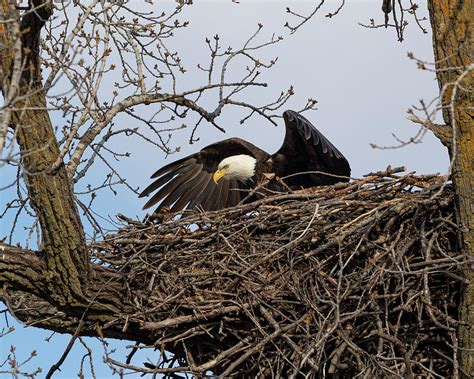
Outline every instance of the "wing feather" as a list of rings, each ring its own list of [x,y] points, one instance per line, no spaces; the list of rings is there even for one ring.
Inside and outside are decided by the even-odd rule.
[[[164,173],[174,171],[178,169],[180,167],[189,165],[189,160],[195,158],[196,158],[196,154],[193,154],[193,155],[182,158],[176,161],[170,163],[162,167],[154,173],[151,177],[152,179],[163,175]]]
[[[183,165],[179,166],[174,170],[162,176],[153,182],[147,187],[142,192],[138,197],[144,197],[148,195],[164,185],[164,184],[168,182],[176,176],[180,174],[183,174],[192,169],[194,165],[188,164],[190,165]]]
[[[332,184],[341,181],[345,181],[349,180],[350,172],[350,165],[342,153],[318,130],[303,116],[293,111],[289,110],[284,112],[283,116],[285,121],[286,129],[286,133],[284,141],[281,147],[276,153],[271,156],[274,172],[280,177],[284,178],[291,175],[285,182],[293,188],[306,188],[314,186]],[[313,172],[313,174],[299,175],[295,175],[296,173]]]
[[[203,210],[208,211],[212,211],[217,209],[217,205],[223,185],[223,180],[222,180],[217,184],[215,184],[213,189],[211,193],[210,193],[208,197],[202,205]]]
[[[188,206],[187,209],[193,209],[197,207],[198,207],[203,210],[205,210],[202,206],[203,204],[212,192],[214,189],[216,185],[212,179],[212,175],[210,173],[207,179],[207,182],[201,193],[194,199],[191,202]]]
[[[203,184],[208,178],[208,174],[201,171],[197,177],[191,182],[186,183],[185,193],[178,199],[171,209],[171,212],[176,212],[185,208],[185,206],[189,204],[192,199],[196,198],[202,191],[204,189]]]
[[[198,176],[203,172],[199,170],[195,170],[197,171],[193,171],[193,175],[189,176],[189,178],[185,180],[181,183],[171,192],[169,194],[160,204],[156,211],[158,211],[165,207],[171,207],[173,204],[172,212],[181,210],[185,206],[181,207],[176,206],[175,202],[180,201],[182,197],[187,195],[188,192],[194,188],[196,184],[199,180]]]
[[[202,165],[193,164],[189,166],[184,171],[175,176],[170,180],[156,193],[152,197],[144,206],[144,209],[148,208],[156,204],[160,200],[166,198],[167,199],[175,193],[177,189],[181,188],[186,183],[191,180],[199,174],[202,168]],[[164,204],[162,203],[158,209],[160,209],[173,203],[168,201]]]
[[[227,203],[229,207],[234,206],[238,204],[242,198],[242,192],[241,192],[238,184],[237,181],[231,181],[229,191],[229,195]]]
[[[222,182],[222,186],[219,197],[218,197],[214,211],[215,210],[222,209],[222,208],[226,208],[228,195],[229,195],[229,188],[230,182],[229,180],[225,180],[223,181]]]

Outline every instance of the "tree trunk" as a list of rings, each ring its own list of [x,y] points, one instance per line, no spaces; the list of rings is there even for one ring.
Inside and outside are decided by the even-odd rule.
[[[14,27],[19,25],[13,22],[3,23],[0,32],[0,42],[10,48],[2,48],[1,62],[2,80],[2,91],[5,99],[11,99],[9,118],[10,124],[15,130],[20,151],[23,175],[28,191],[28,197],[40,223],[42,235],[41,244],[46,264],[47,291],[50,295],[52,302],[60,306],[73,306],[84,300],[84,286],[88,270],[88,258],[83,227],[75,203],[71,183],[63,163],[55,171],[50,168],[58,158],[60,152],[46,104],[45,90],[42,86],[39,59],[39,41],[41,29],[52,14],[53,9],[52,2],[37,0],[32,2],[35,10],[22,17],[19,29]],[[18,20],[18,14],[13,1],[2,0],[2,19]],[[21,47],[16,52],[14,46],[21,37]],[[17,77],[13,77],[18,66]]]
[[[474,152],[473,97],[472,26],[472,6],[470,1],[448,0],[432,0],[428,3],[433,34],[433,42],[438,80],[442,99],[444,122],[453,129],[455,141],[451,150],[453,162],[452,172],[457,198],[457,214],[460,225],[461,241],[463,248],[470,257],[474,259]],[[461,366],[474,378],[474,275],[472,267],[467,267],[465,273],[468,283],[464,288],[460,308],[460,318],[463,322],[458,332]]]

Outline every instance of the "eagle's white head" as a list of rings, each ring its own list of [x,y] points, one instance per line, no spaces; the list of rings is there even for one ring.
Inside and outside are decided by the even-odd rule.
[[[257,160],[253,157],[249,155],[242,154],[228,157],[224,159],[219,163],[217,171],[213,174],[213,179],[216,184],[221,178],[228,179],[236,179],[240,181],[244,182],[248,180],[255,175],[255,168]]]

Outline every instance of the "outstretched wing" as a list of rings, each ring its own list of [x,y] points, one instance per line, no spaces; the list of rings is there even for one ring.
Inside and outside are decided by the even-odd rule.
[[[198,207],[204,210],[209,211],[235,206],[248,192],[246,185],[235,180],[220,180],[217,184],[213,181],[212,177],[220,162],[225,158],[233,155],[246,154],[259,158],[259,154],[265,153],[246,141],[236,138],[232,138],[205,147],[201,151],[171,163],[161,168],[150,177],[156,180],[143,190],[139,197],[145,197],[155,192],[142,209],[149,208],[161,202],[155,211],[157,212],[166,207],[172,212],[177,212],[184,209],[193,209]]]
[[[340,151],[320,132],[303,116],[294,111],[288,110],[283,113],[286,129],[286,133],[284,141],[281,147],[272,157],[274,171],[279,177],[283,178],[286,184],[292,187],[297,188],[301,187],[306,188],[321,185],[327,185],[342,181],[348,181],[351,172],[349,163]],[[314,172],[310,174],[296,174],[305,172]]]

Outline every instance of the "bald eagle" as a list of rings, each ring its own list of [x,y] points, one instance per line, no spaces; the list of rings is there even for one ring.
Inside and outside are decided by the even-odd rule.
[[[271,155],[247,141],[237,138],[231,138],[210,145],[195,153],[164,166],[150,177],[155,180],[138,196],[145,197],[158,190],[146,203],[143,208],[144,210],[161,202],[155,212],[167,207],[172,212],[199,208],[208,212],[237,205],[241,201],[248,202],[256,200],[259,196],[251,191],[266,180],[265,188],[268,193],[327,185],[349,180],[351,166],[341,152],[302,115],[294,111],[288,110],[283,113],[286,129],[286,134],[282,145],[278,151]]]

